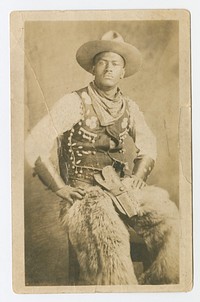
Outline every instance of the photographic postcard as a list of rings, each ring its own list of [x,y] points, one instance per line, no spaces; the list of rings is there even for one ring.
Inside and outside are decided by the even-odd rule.
[[[108,10],[104,11],[18,11],[11,13],[11,97],[12,119],[12,193],[13,251],[13,288],[16,293],[74,293],[97,292],[173,292],[188,291],[192,289],[192,191],[191,168],[191,105],[190,42],[190,13],[185,10]]]

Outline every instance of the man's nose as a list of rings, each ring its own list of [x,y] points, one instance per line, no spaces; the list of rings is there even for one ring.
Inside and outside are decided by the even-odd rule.
[[[106,71],[108,71],[112,70],[112,63],[111,62],[107,62],[106,67]]]

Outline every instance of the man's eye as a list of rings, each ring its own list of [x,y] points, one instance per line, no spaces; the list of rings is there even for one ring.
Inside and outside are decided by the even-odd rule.
[[[101,65],[105,65],[105,61],[100,61],[102,60],[98,61],[98,64]]]
[[[113,64],[112,62],[113,66],[122,66],[122,64],[118,62],[113,62]]]

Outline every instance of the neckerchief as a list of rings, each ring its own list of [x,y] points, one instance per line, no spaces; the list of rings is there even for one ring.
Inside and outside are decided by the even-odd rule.
[[[124,114],[125,108],[125,102],[123,98],[122,94],[119,89],[113,99],[110,99],[103,96],[103,92],[99,91],[98,87],[97,89],[94,83],[93,82],[89,84],[88,89],[88,93],[92,101],[94,109],[99,119],[101,126],[108,126],[113,124]]]

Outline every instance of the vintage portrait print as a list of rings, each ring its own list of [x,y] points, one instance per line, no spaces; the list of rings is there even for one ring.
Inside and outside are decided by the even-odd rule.
[[[11,17],[11,94],[12,116],[12,197],[13,231],[13,290],[18,293],[132,292],[190,291],[192,287],[192,212],[191,185],[191,112],[190,71],[190,16],[187,10],[128,10],[124,11],[58,11],[12,12]]]

